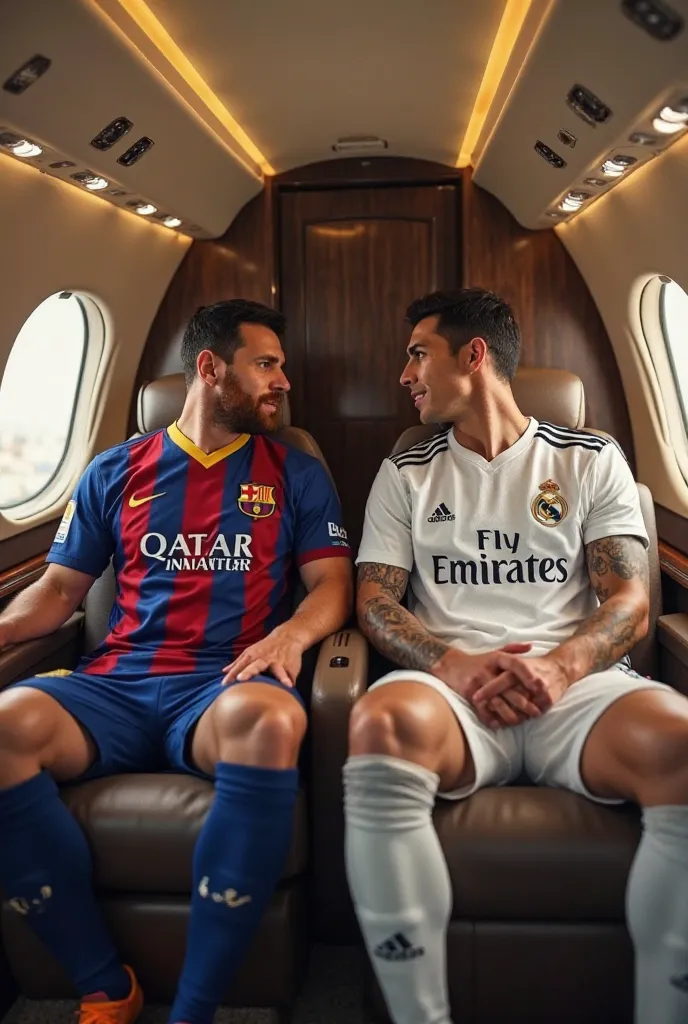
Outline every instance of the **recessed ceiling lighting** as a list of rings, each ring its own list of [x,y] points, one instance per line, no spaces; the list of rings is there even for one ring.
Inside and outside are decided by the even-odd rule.
[[[148,216],[154,214],[157,209],[154,205],[137,200],[129,202],[127,205],[133,209],[141,216]]]
[[[638,145],[654,145],[657,141],[656,137],[651,134],[643,132],[635,132],[629,136],[629,142]]]
[[[181,225],[182,222],[180,218],[172,216],[165,218],[163,222],[164,225],[170,228],[175,228]]]
[[[671,122],[666,120],[660,116],[655,118],[652,123],[654,130],[664,134],[673,134],[684,130],[686,126],[684,122]]]
[[[86,183],[86,188],[92,191],[100,191],[107,188],[109,186],[109,182],[105,179],[101,177],[94,177],[92,180]]]
[[[666,106],[660,111],[659,116],[662,120],[674,123],[683,123],[688,122],[688,104],[684,103],[679,103],[676,107]]]
[[[20,141],[9,146],[14,155],[23,158],[32,158],[42,154],[42,148],[39,146],[27,140],[20,140]]]
[[[588,177],[584,179],[584,184],[600,187],[604,186],[609,183],[603,179],[595,177]]]

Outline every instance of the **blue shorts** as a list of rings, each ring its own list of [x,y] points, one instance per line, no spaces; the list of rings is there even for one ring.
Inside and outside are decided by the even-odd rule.
[[[17,682],[11,685],[37,689],[49,694],[87,730],[96,745],[97,753],[93,763],[78,781],[129,772],[177,771],[208,778],[191,760],[189,740],[194,727],[204,712],[228,686],[222,684],[223,675],[208,672],[125,679],[59,670]],[[296,689],[287,687],[270,675],[256,675],[254,681],[271,684],[288,691],[303,705],[303,699]]]

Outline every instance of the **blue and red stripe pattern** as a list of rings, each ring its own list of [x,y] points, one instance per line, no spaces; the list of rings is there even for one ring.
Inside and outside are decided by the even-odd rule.
[[[98,578],[112,557],[118,586],[107,639],[81,663],[80,670],[99,675],[135,678],[220,669],[290,615],[290,585],[297,567],[317,558],[350,557],[339,502],[327,472],[317,459],[263,435],[241,435],[227,447],[206,455],[173,426],[117,446],[96,457],[84,473],[69,504],[47,559]]]

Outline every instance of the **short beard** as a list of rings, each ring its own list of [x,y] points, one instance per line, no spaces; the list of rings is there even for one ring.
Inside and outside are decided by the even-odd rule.
[[[256,401],[244,391],[233,372],[228,369],[226,385],[223,393],[217,397],[213,413],[213,424],[232,433],[263,434],[272,433],[278,429],[278,413],[270,416],[261,412],[261,402],[266,398],[265,394]],[[281,395],[276,395],[275,399],[280,402],[284,400]]]

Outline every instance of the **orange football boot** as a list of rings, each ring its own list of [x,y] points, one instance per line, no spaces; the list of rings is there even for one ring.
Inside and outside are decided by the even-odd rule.
[[[129,994],[125,999],[116,1001],[104,1001],[84,1000],[81,1004],[79,1014],[79,1024],[133,1024],[138,1017],[143,1007],[144,999],[142,990],[130,966],[123,965],[131,981],[131,989]]]

